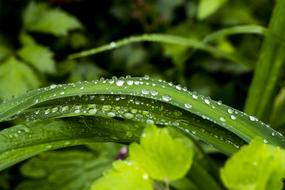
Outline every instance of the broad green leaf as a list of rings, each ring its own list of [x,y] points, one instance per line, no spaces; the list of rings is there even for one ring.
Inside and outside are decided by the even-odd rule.
[[[285,176],[285,152],[284,150],[274,146],[266,144],[259,138],[252,141],[249,145],[245,146],[237,153],[232,156],[226,163],[224,167],[221,171],[221,176],[225,186],[231,190],[272,190],[270,189],[278,190],[282,190],[282,180]]]
[[[212,14],[216,12],[223,4],[227,2],[227,0],[200,0],[198,8],[198,19],[202,20],[208,17]]]
[[[55,63],[53,59],[53,52],[46,47],[39,45],[35,45],[29,45],[25,46],[18,51],[20,52],[18,52],[21,58],[35,67],[35,68],[44,73],[50,73],[48,74],[55,73],[56,69],[55,68]]]
[[[8,56],[11,50],[6,46],[4,45],[0,45],[0,61]]]
[[[0,64],[0,97],[3,98],[9,98],[9,97],[22,94],[28,90],[33,89],[39,87],[40,83],[37,77],[31,68],[30,68],[26,65],[15,58],[11,57],[4,62],[5,63]]]
[[[113,169],[110,170],[106,172],[104,176],[96,181],[94,183],[91,188],[91,190],[114,190],[112,189],[120,190],[124,190],[128,189],[133,190],[153,190],[152,185],[152,181],[149,177],[147,173],[135,162],[129,161],[117,161],[113,163]]]
[[[47,190],[51,190],[55,189],[60,190],[89,190],[92,183],[102,175],[103,171],[110,168],[115,157],[106,157],[103,151],[101,154],[103,154],[98,156],[90,152],[85,151],[69,150],[71,151],[51,152],[43,153],[36,157],[31,159],[22,166],[21,169],[22,174],[26,177],[26,180],[22,181],[17,188],[17,190],[43,189]],[[109,151],[109,149],[105,149],[105,151]]]
[[[19,38],[20,41],[23,46],[34,45],[36,45],[36,42],[31,35],[30,35],[25,32],[21,32]]]
[[[82,27],[80,23],[75,17],[60,9],[52,8],[48,7],[47,5],[43,3],[39,3],[31,2],[28,6],[24,12],[23,18],[24,22],[24,26],[26,30],[44,33],[47,33],[52,34],[58,36],[66,35],[70,30],[77,29]]]
[[[174,181],[179,179],[185,176],[191,165],[194,153],[193,146],[189,139],[182,137],[172,138],[167,129],[159,129],[154,126],[150,126],[145,129],[140,141],[140,144],[135,143],[130,145],[129,151],[130,159],[136,161],[148,173],[150,177],[157,180],[166,181]]]
[[[49,120],[18,125],[5,129],[0,132],[0,171],[12,165],[45,151],[78,145],[81,145],[98,142],[130,142],[137,141],[144,125],[144,124],[136,122],[126,121],[122,122],[117,120],[99,117],[84,117],[75,117],[66,119]]]

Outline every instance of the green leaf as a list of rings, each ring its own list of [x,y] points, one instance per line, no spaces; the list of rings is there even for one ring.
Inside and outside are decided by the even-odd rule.
[[[10,97],[14,95],[18,95],[22,94],[28,90],[31,89],[39,87],[40,83],[37,77],[33,71],[27,66],[23,63],[13,57],[10,57],[10,58],[0,65],[0,97],[2,98],[6,98]]]
[[[21,50],[20,48],[19,52],[18,52],[21,58],[35,67],[35,68],[44,73],[48,73],[50,74],[55,73],[56,69],[55,68],[55,63],[53,59],[53,52],[50,51],[49,48],[39,45],[26,45],[28,46],[24,46]]]
[[[216,12],[222,5],[226,3],[227,0],[200,0],[198,8],[198,19],[202,20],[208,17],[212,14]]]
[[[264,144],[262,140],[258,138],[252,141],[249,145],[245,146],[237,153],[230,158],[226,163],[224,167],[221,171],[221,176],[225,186],[231,190],[272,190],[270,189],[278,190],[282,190],[282,179],[285,175],[285,152],[284,150],[274,146],[266,144]]]
[[[112,189],[120,190],[124,190],[128,189],[133,190],[153,190],[152,185],[152,180],[150,180],[147,174],[137,163],[128,161],[117,161],[113,163],[113,169],[106,172],[104,176],[100,179],[94,182],[94,183],[91,188],[91,190],[114,190]]]
[[[45,151],[57,149],[61,148],[98,142],[130,142],[137,141],[144,125],[142,123],[127,121],[124,122],[112,119],[97,117],[73,117],[66,119],[49,120],[38,122],[34,122],[15,126],[5,129],[0,132],[0,171],[12,165]]]
[[[47,5],[43,3],[39,3],[31,2],[28,6],[24,12],[23,18],[24,20],[24,26],[26,30],[44,33],[52,34],[58,36],[66,35],[70,30],[77,29],[82,27],[80,23],[76,18],[64,11],[60,9],[51,8],[47,6]]]
[[[140,141],[140,144],[135,143],[130,145],[129,151],[130,153],[130,159],[135,161],[142,166],[151,178],[158,180],[165,181],[174,181],[179,179],[185,176],[191,165],[194,153],[191,141],[189,139],[182,137],[175,138],[171,137],[167,129],[159,129],[154,126],[150,126],[145,129]]]
[[[115,157],[106,157],[103,151],[100,156],[98,156],[90,152],[84,151],[70,150],[72,151],[50,152],[44,153],[36,157],[31,159],[27,162],[21,167],[21,172],[27,179],[20,183],[16,190],[40,189],[51,190],[55,189],[62,190],[89,190],[91,185],[94,180],[98,179],[102,175],[103,171],[110,168]],[[105,151],[109,151],[108,147]]]

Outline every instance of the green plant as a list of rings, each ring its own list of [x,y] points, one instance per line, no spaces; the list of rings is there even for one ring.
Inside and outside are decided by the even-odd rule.
[[[45,190],[58,189],[111,189],[115,186],[119,189],[175,189],[179,190],[194,189],[254,189],[258,190],[269,189],[282,189],[281,181],[284,176],[284,158],[285,139],[278,127],[285,122],[281,121],[273,128],[261,121],[276,123],[278,116],[283,114],[284,94],[282,90],[276,101],[276,105],[272,105],[284,63],[282,33],[285,25],[280,17],[285,9],[284,0],[279,0],[275,9],[268,29],[256,24],[240,25],[224,29],[205,35],[202,39],[186,36],[178,36],[175,31],[171,34],[152,33],[128,37],[96,48],[68,55],[60,63],[63,70],[61,74],[57,73],[56,63],[51,50],[32,36],[33,32],[43,34],[51,34],[58,40],[62,37],[68,38],[71,30],[84,30],[82,25],[75,17],[60,9],[53,8],[43,3],[30,2],[23,14],[23,26],[19,34],[20,48],[0,48],[0,59],[4,61],[0,66],[0,95],[3,101],[0,105],[0,120],[1,124],[10,126],[0,131],[0,170],[2,171],[27,159],[32,158],[20,166],[21,175],[27,178],[17,186],[17,190],[35,189],[40,187]],[[90,80],[96,74],[105,72],[90,65],[86,57],[132,44],[135,42],[156,42],[161,43],[165,54],[171,58],[178,73],[177,81],[186,84],[187,80],[182,73],[186,70],[185,61],[195,56],[196,51],[206,52],[217,58],[235,63],[234,70],[243,71],[254,70],[255,74],[249,93],[245,110],[251,115],[179,85],[162,80],[160,76],[124,77],[101,78],[96,80],[80,81],[82,73],[91,73]],[[253,61],[235,51],[226,37],[239,34],[257,34],[265,37],[258,63],[254,66]],[[227,1],[211,0],[212,9],[208,9],[204,0],[200,0],[198,11],[198,19],[205,19],[227,4]],[[52,83],[53,77],[63,77],[68,73],[74,78],[79,77],[79,82],[51,85],[41,88],[37,87]],[[129,145],[129,156],[122,161],[115,161],[121,147],[119,144]],[[230,157],[220,171],[220,163],[209,155],[217,152]],[[81,68],[71,74],[70,68],[76,61],[87,65],[74,68]],[[82,42],[74,46],[86,45],[85,38],[77,33],[74,38]],[[139,57],[145,58],[144,52],[134,48]],[[173,8],[181,3],[163,5]],[[268,75],[263,75],[272,65],[272,69]],[[130,60],[130,64],[137,64],[135,60]],[[50,151],[61,148],[65,149],[62,151]],[[8,174],[3,173],[3,182]],[[105,144],[102,142],[112,142],[117,144]],[[261,88],[265,81],[266,89]],[[71,149],[75,146],[81,148]],[[14,51],[16,55],[10,55]]]

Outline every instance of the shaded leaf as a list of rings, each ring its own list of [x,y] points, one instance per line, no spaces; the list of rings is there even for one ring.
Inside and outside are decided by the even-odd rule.
[[[106,156],[107,154],[97,156],[90,152],[82,151],[77,151],[70,151],[52,152],[44,153],[37,157],[33,158],[23,165],[21,169],[23,175],[30,179],[24,181],[18,186],[17,190],[40,189],[49,190],[57,189],[60,190],[89,190],[92,182],[101,176],[104,170],[108,169],[111,165],[114,158]],[[106,152],[110,149],[105,149]]]
[[[55,73],[56,69],[55,68],[55,63],[52,57],[53,57],[53,52],[50,51],[49,48],[39,45],[27,45],[20,49],[18,53],[22,59],[31,64],[37,69],[42,72],[52,74],[50,73]]]
[[[14,95],[18,95],[22,94],[28,90],[31,89],[39,87],[40,83],[34,72],[27,66],[18,60],[13,57],[10,57],[10,58],[0,65],[0,97],[3,98],[8,98]]]
[[[198,10],[198,19],[202,20],[206,18],[217,11],[224,3],[226,3],[227,0],[200,0]]]
[[[23,16],[25,29],[32,31],[52,34],[58,36],[66,35],[70,30],[77,29],[82,27],[80,23],[75,17],[60,9],[51,8],[46,5],[47,4],[41,3],[37,3],[31,2],[26,9]]]
[[[130,159],[138,162],[153,179],[164,181],[172,181],[177,180],[181,178],[186,174],[190,167],[192,163],[193,155],[192,143],[187,139],[183,137],[176,138],[172,138],[169,133],[167,129],[159,129],[154,126],[151,126],[146,128],[142,136],[139,144],[134,143],[130,145]]]

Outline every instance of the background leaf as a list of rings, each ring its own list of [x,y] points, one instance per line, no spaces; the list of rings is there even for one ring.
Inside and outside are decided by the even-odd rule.
[[[105,150],[97,155],[93,152],[73,150],[67,151],[69,150],[58,152],[50,152],[44,153],[36,157],[31,159],[27,162],[21,167],[21,172],[27,179],[20,183],[16,190],[26,190],[33,189],[38,190],[42,189],[47,190],[51,190],[55,189],[62,190],[89,190],[92,182],[101,176],[104,170],[108,169],[112,165],[112,161],[116,158],[109,155],[105,153],[109,151],[115,147],[109,146],[104,146]]]
[[[51,34],[58,36],[66,35],[69,31],[74,29],[78,29],[82,27],[80,23],[75,17],[60,9],[51,8],[47,6],[47,5],[43,3],[39,3],[31,2],[26,9],[23,16],[24,22],[24,24],[25,30]]]
[[[3,98],[9,98],[9,97],[22,94],[28,90],[33,89],[39,87],[40,83],[37,77],[33,71],[32,69],[31,69],[26,65],[20,61],[13,57],[8,58],[4,63],[0,64],[0,97]]]
[[[198,19],[202,20],[206,18],[217,11],[223,4],[227,2],[227,0],[201,0],[199,1],[198,14]]]
[[[44,73],[48,73],[50,74],[55,73],[56,69],[55,68],[55,63],[53,59],[53,52],[52,52],[46,47],[39,45],[27,45],[20,49],[19,52],[18,52],[21,58],[32,65],[41,72]]]

